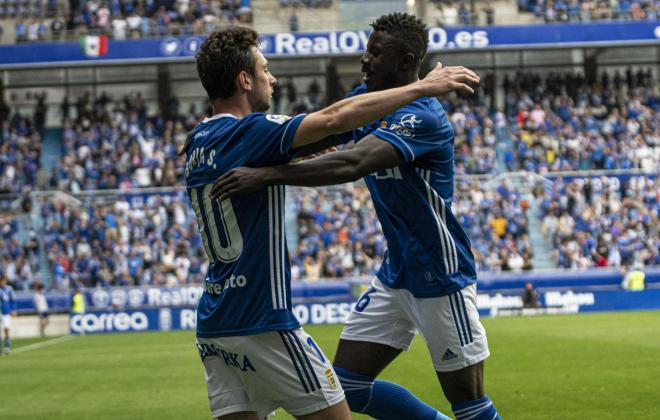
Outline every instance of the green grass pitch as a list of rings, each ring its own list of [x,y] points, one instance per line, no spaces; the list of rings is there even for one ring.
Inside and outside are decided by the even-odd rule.
[[[492,353],[486,364],[486,389],[505,419],[657,419],[660,391],[660,312],[628,312],[566,316],[484,319]],[[14,354],[0,358],[0,416],[3,420],[34,419],[65,420],[137,419],[210,419],[202,368],[195,348],[193,332],[119,334],[77,337],[46,347],[23,351],[18,350],[39,340],[14,340]],[[398,382],[447,414],[450,407],[442,395],[423,341],[417,338],[410,353],[405,353],[384,372],[382,378]],[[334,352],[341,326],[311,326],[306,328],[330,357]],[[280,410],[276,419],[291,418]]]

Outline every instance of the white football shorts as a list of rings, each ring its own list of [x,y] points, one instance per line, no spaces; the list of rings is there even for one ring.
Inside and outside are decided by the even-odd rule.
[[[213,418],[237,412],[256,411],[261,419],[281,406],[293,416],[307,415],[337,404],[344,399],[344,392],[329,360],[306,332],[301,328],[295,330],[267,332],[253,335],[210,338],[197,337],[197,346],[204,365],[210,406]]]
[[[368,288],[357,302],[348,318],[341,335],[341,339],[379,343],[399,349],[408,350],[415,334],[419,331],[426,341],[436,372],[451,372],[476,364],[490,356],[485,330],[480,322],[476,302],[476,285],[472,284],[459,291],[447,296],[428,298],[416,298],[407,289],[393,289],[384,285],[378,278],[374,278]]]
[[[2,315],[1,318],[1,327],[3,328],[7,328],[7,329],[11,327],[11,315],[7,314],[8,315]]]

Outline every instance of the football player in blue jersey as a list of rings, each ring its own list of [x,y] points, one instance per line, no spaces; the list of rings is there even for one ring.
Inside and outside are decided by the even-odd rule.
[[[284,233],[284,185],[271,184],[239,197],[212,199],[210,193],[215,181],[224,173],[238,166],[267,166],[288,163],[296,153],[307,153],[324,146],[326,142],[305,147],[331,135],[349,131],[389,114],[408,103],[426,95],[438,95],[456,89],[471,90],[467,84],[478,83],[478,77],[471,71],[461,68],[433,70],[425,79],[392,89],[360,95],[339,102],[318,112],[291,117],[262,114],[269,108],[275,79],[268,70],[268,62],[257,48],[257,32],[247,28],[230,28],[212,33],[201,46],[196,58],[197,72],[212,103],[214,114],[197,125],[189,134],[182,152],[186,154],[185,172],[187,189],[210,263],[197,313],[197,345],[204,367],[212,416],[224,419],[261,419],[279,406],[300,419],[345,419],[350,417],[343,390],[330,363],[311,337],[303,331],[291,310],[290,283],[290,268]]]
[[[447,116],[438,100],[432,94],[411,102],[382,119],[376,120],[349,134],[356,143],[354,147],[297,164],[260,168],[237,168],[221,178],[211,191],[213,197],[236,197],[263,186],[284,184],[306,186],[337,184],[364,177],[389,246],[380,270],[351,313],[342,332],[334,364],[352,411],[368,414],[379,419],[428,419],[449,418],[419,400],[399,385],[375,379],[403,350],[407,350],[415,334],[419,331],[427,343],[439,381],[457,419],[491,420],[500,418],[494,405],[485,392],[483,382],[483,362],[489,355],[485,331],[479,319],[476,303],[476,271],[469,239],[451,210],[454,179],[454,133]],[[395,13],[383,16],[374,22],[367,49],[361,60],[365,82],[349,95],[353,97],[416,83],[421,63],[428,47],[428,34],[424,24],[412,15]]]
[[[1,316],[0,325],[3,330],[4,336],[4,354],[10,354],[11,345],[10,332],[12,316],[16,316],[16,305],[14,289],[9,285],[6,277],[0,275],[0,312]]]

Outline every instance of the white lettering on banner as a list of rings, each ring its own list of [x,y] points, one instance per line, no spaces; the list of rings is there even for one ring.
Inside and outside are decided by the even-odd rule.
[[[202,287],[190,287],[182,287],[178,289],[170,290],[165,290],[157,288],[150,288],[147,292],[147,305],[152,306],[196,306],[202,294]]]
[[[453,40],[449,41],[447,31],[442,28],[429,28],[429,49],[434,50],[446,48],[486,48],[489,44],[488,32],[481,30],[472,32],[466,31],[460,31],[456,33]]]
[[[302,324],[337,324],[344,323],[350,313],[352,307],[351,303],[344,302],[344,303],[313,304],[308,306],[303,304],[295,305],[292,310],[298,321]]]
[[[92,313],[86,314],[80,314],[72,316],[70,323],[71,331],[75,333],[87,333],[108,332],[117,331],[121,332],[130,331],[141,331],[149,329],[149,322],[146,314],[139,312],[135,312],[131,314],[122,312],[116,313],[108,313],[96,314]]]
[[[298,54],[302,55],[317,54],[340,53],[354,53],[366,50],[368,38],[368,31],[344,31],[342,32],[330,32],[326,34],[315,36],[307,36],[303,34],[281,33],[274,35],[275,42],[275,46],[274,50],[275,54]]]
[[[196,317],[196,311],[194,310],[185,309],[180,311],[180,329],[196,329],[197,320]]]
[[[522,308],[523,304],[521,296],[505,296],[500,293],[493,294],[495,295],[481,294],[477,294],[477,308],[480,309],[508,308]]]
[[[595,297],[593,293],[575,293],[570,290],[564,293],[560,292],[546,292],[544,295],[546,306],[564,306],[575,305],[579,306],[584,305],[595,305]]]

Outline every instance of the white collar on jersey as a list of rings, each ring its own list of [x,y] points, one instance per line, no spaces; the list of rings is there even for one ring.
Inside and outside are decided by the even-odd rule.
[[[237,117],[232,114],[228,113],[219,113],[221,114],[217,114],[211,117],[206,118],[201,122],[205,123],[221,118],[226,117],[230,117],[235,119],[239,119]]]

